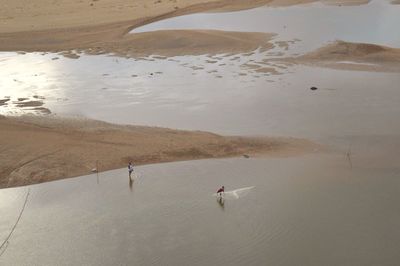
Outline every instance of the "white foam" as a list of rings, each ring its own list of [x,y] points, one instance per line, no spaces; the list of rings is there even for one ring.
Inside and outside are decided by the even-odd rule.
[[[229,191],[225,191],[221,196],[216,193],[213,194],[213,196],[217,197],[221,197],[225,199],[238,199],[247,195],[255,186],[249,186],[251,187],[246,187],[233,190]]]

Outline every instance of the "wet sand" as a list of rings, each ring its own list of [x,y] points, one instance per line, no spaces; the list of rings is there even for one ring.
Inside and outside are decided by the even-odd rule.
[[[341,41],[337,41],[332,43],[313,52],[294,58],[293,61],[302,64],[346,70],[368,71],[383,72],[400,72],[400,48],[392,48],[379,45],[360,43],[353,43]]]
[[[243,32],[234,32],[211,30],[175,30],[171,31],[159,31],[146,33],[130,34],[125,37],[120,42],[103,44],[105,45],[100,48],[84,50],[87,54],[97,54],[110,53],[121,56],[133,57],[153,55],[170,56],[193,55],[199,55],[206,54],[213,55],[225,53],[235,53],[250,52],[259,48],[263,51],[273,48],[273,44],[270,42],[274,34]]]
[[[30,116],[17,118],[1,117],[0,122],[0,145],[2,149],[0,153],[0,187],[10,187],[38,183],[86,174],[96,167],[100,171],[124,167],[130,160],[137,164],[144,164],[195,159],[241,156],[245,154],[252,156],[260,155],[283,156],[295,155],[316,150],[320,147],[306,140],[286,138],[263,138],[227,137],[200,131],[183,131],[163,128],[115,125],[93,120],[43,117]]]

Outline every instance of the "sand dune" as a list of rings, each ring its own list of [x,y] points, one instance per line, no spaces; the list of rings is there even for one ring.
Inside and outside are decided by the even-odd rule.
[[[38,183],[58,179],[88,174],[97,165],[100,171],[124,167],[132,160],[136,164],[143,164],[194,159],[239,156],[244,154],[261,155],[285,156],[314,151],[320,147],[306,140],[285,138],[260,138],[226,137],[207,132],[175,130],[163,128],[115,125],[93,120],[81,119],[62,119],[58,118],[29,116],[27,117],[0,117],[0,188]]]
[[[302,56],[290,59],[297,63],[314,65],[319,66],[333,68],[352,70],[379,71],[386,72],[400,72],[400,48],[392,48],[379,45],[360,43],[353,43],[341,41],[337,41],[315,51]]]

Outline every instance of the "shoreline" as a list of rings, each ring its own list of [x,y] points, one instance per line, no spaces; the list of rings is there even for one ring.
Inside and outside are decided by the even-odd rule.
[[[263,137],[222,136],[210,132],[179,130],[155,127],[123,125],[117,125],[95,120],[83,119],[33,116],[11,117],[2,116],[0,120],[0,145],[2,149],[0,153],[0,188],[14,187],[39,183],[89,174],[97,165],[99,172],[125,167],[130,160],[136,165],[203,159],[236,157],[245,155],[254,156],[264,156],[285,157],[320,151],[323,147],[308,140],[293,138]]]
[[[61,2],[57,4],[48,0],[38,0],[42,3],[31,4],[19,3],[23,0],[16,0],[15,3],[4,5],[3,13],[0,19],[2,26],[0,30],[0,51],[11,52],[51,52],[60,53],[73,58],[77,56],[75,52],[84,52],[88,54],[112,54],[129,57],[133,54],[138,56],[152,54],[157,48],[150,45],[158,44],[160,39],[168,38],[159,45],[175,49],[174,55],[191,54],[187,50],[200,39],[205,40],[205,44],[197,45],[198,50],[206,51],[208,49],[210,53],[248,52],[259,46],[271,46],[268,42],[270,35],[259,33],[227,32],[220,31],[216,34],[203,34],[207,31],[171,31],[164,33],[143,35],[137,34],[128,34],[132,29],[152,22],[178,16],[204,12],[218,12],[244,10],[262,6],[274,7],[299,5],[319,2],[329,5],[360,5],[367,4],[369,0],[341,0],[337,1],[297,0],[252,0],[244,2],[239,0],[196,0],[159,1],[149,4],[142,0],[129,1],[125,0],[118,0],[114,3],[99,1],[80,1],[79,3]],[[171,43],[179,39],[183,43],[191,43],[185,48]],[[165,55],[170,55],[171,52],[161,48]],[[201,38],[192,38],[202,32]],[[143,44],[136,50],[138,41]],[[13,16],[17,13],[19,14],[18,18]],[[212,45],[217,42],[216,48]]]
[[[30,3],[23,0],[17,0],[10,2],[7,0],[0,0],[0,4],[2,7],[0,35],[4,34],[21,32],[25,33],[38,31],[72,29],[83,27],[105,26],[115,24],[131,24],[130,28],[138,27],[145,24],[172,17],[203,12],[226,12],[244,10],[263,6],[267,6],[272,8],[279,7],[285,7],[301,5],[313,3],[320,3],[325,5],[348,6],[369,4],[370,0],[250,0],[246,1],[238,0],[183,0],[165,1],[161,0],[150,3],[144,0],[123,0],[107,1],[83,0],[75,2],[67,1],[38,0],[34,2]],[[396,4],[399,0],[393,0],[391,4]]]

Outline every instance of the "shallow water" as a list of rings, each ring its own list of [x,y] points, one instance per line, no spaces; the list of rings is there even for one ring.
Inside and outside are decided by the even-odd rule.
[[[1,265],[183,265],[353,265],[396,265],[399,259],[400,236],[397,229],[400,219],[397,203],[399,199],[398,167],[383,169],[357,164],[352,170],[343,156],[323,155],[286,159],[237,159],[207,160],[153,165],[136,168],[140,175],[130,187],[126,169],[101,173],[98,180],[95,175],[31,186],[27,207],[0,260]],[[2,236],[11,228],[20,209],[28,187],[0,191],[1,204],[0,211],[9,215],[1,220]],[[227,199],[221,204],[211,193],[223,184],[228,190],[250,186],[255,186],[245,197],[237,199]]]
[[[53,113],[82,116],[118,123],[153,125],[177,128],[206,130],[224,134],[237,135],[280,135],[310,138],[323,141],[332,136],[338,137],[362,135],[398,135],[400,126],[397,122],[400,111],[400,94],[397,86],[400,82],[400,76],[396,73],[379,73],[335,70],[305,67],[292,67],[283,70],[282,75],[263,75],[250,69],[242,69],[242,65],[256,59],[257,55],[245,56],[233,55],[216,59],[219,63],[207,63],[208,56],[185,57],[145,60],[120,59],[104,56],[83,56],[78,60],[61,58],[55,61],[51,60],[54,55],[20,55],[8,54],[0,64],[5,71],[0,72],[0,98],[10,96],[12,101],[16,101],[20,97],[32,98],[36,95],[44,97],[44,106],[50,109]],[[25,108],[17,108],[11,105],[0,107],[2,114],[27,112]],[[317,91],[310,91],[311,86],[319,87]],[[194,70],[194,66],[204,68]]]

